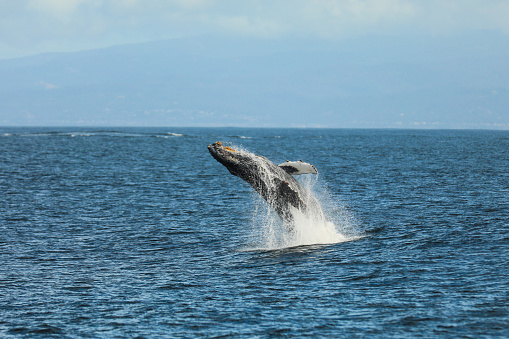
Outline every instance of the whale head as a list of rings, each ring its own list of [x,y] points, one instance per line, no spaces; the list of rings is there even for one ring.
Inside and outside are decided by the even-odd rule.
[[[253,154],[246,152],[242,152],[232,148],[228,146],[224,146],[220,140],[215,143],[208,145],[208,149],[212,156],[219,162],[228,169],[230,173],[243,179],[249,182],[254,173],[253,172],[253,167],[257,157]]]
[[[232,174],[237,175],[239,174],[234,173],[236,168],[240,166],[242,160],[239,152],[232,148],[227,146],[223,146],[222,141],[218,141],[214,143],[209,145],[208,144],[208,149],[211,154],[214,158],[228,169]]]

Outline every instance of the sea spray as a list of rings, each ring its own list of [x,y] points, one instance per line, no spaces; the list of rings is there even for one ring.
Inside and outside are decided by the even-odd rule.
[[[363,232],[361,230],[360,224],[353,213],[348,209],[347,204],[338,197],[333,197],[327,188],[324,184],[323,180],[319,180],[319,176],[307,175],[303,175],[298,178],[299,182],[314,195],[320,204],[327,222],[333,223],[336,230],[343,236],[350,240],[354,240],[362,237]]]
[[[319,175],[311,174],[306,174],[293,177],[267,159],[250,152],[237,145],[226,146],[219,142],[209,145],[209,150],[214,158],[228,168],[231,173],[249,183],[257,192],[254,205],[254,212],[252,220],[253,230],[253,244],[256,248],[271,249],[277,249],[304,245],[337,243],[354,239],[340,231],[352,228],[351,217],[345,218],[344,207],[336,208],[339,204],[331,199],[324,188],[317,185]]]
[[[271,250],[305,245],[322,244],[329,244],[353,240],[359,238],[355,234],[357,222],[352,214],[346,210],[344,205],[332,199],[325,188],[318,184],[318,175],[308,174],[295,177],[310,193],[307,199],[313,199],[313,203],[308,203],[309,208],[304,212],[296,208],[291,209],[293,221],[291,225],[284,223],[275,211],[257,194],[253,193],[254,207],[252,222],[252,234],[254,246],[259,249],[266,249]],[[272,182],[269,177],[265,177],[266,182]],[[270,170],[263,175],[270,176]]]

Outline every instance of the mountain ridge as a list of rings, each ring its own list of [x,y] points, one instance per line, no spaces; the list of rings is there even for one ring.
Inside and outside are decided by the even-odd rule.
[[[0,61],[0,125],[111,126],[211,126],[302,127],[479,128],[509,128],[509,84],[509,48],[496,49],[489,44],[481,48],[472,43],[454,40],[455,45],[433,57],[426,57],[413,47],[397,47],[395,42],[344,41],[331,43],[296,40],[280,44],[276,41],[214,39],[209,36],[116,46],[80,52],[54,53]],[[435,46],[447,46],[446,41],[437,41]],[[415,46],[416,42],[410,41],[406,45]]]

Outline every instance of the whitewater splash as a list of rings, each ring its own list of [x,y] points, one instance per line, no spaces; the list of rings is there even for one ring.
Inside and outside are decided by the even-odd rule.
[[[325,188],[318,184],[318,175],[312,174],[304,174],[295,177],[308,193],[305,199],[306,209],[290,208],[292,222],[291,225],[283,221],[280,217],[266,202],[279,197],[271,196],[262,199],[258,194],[253,194],[255,207],[252,222],[252,235],[257,248],[270,250],[300,246],[320,244],[331,244],[355,240],[359,238],[355,231],[357,227],[357,222],[353,215],[340,203],[332,199]],[[269,168],[269,164],[261,158],[245,150],[240,151],[249,154],[254,158],[258,166],[263,169],[260,174],[262,181],[268,184],[275,185],[274,171]],[[269,189],[268,192],[276,192],[276,189]]]
[[[328,244],[352,240],[339,231],[338,224],[331,218],[329,213],[325,213],[321,203],[314,192],[316,180],[311,179],[309,174],[299,175],[300,180],[290,173],[318,173],[312,165],[301,162],[287,162],[278,166],[264,157],[233,146],[225,146],[221,141],[208,145],[208,150],[217,161],[227,168],[230,173],[244,180],[252,186],[260,198],[257,200],[253,224],[258,224],[258,247],[273,249],[315,244]],[[313,178],[317,178],[316,174],[312,174]],[[308,172],[305,168],[314,170]],[[323,197],[324,193],[317,196]]]
[[[298,177],[299,182],[318,200],[318,206],[304,213],[297,209],[292,209],[293,219],[294,221],[290,229],[267,203],[257,195],[253,194],[254,208],[251,224],[251,237],[252,244],[248,250],[274,250],[309,245],[332,244],[356,240],[362,237],[357,233],[358,223],[352,213],[348,211],[343,204],[332,199],[325,188],[319,185],[318,177],[309,174]]]

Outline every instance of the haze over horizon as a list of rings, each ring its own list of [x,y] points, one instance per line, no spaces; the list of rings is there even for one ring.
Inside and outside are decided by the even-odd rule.
[[[509,129],[509,3],[504,1],[405,1],[401,0],[333,1],[190,1],[34,0],[0,1],[0,126],[209,126],[307,127],[472,128]]]

